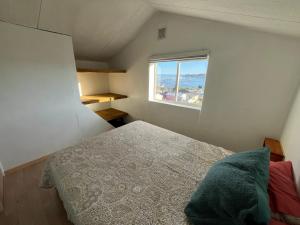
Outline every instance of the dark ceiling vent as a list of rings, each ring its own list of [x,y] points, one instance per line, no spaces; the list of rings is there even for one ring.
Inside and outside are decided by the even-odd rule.
[[[158,40],[161,40],[166,38],[166,30],[168,29],[164,28],[159,28],[158,31]]]

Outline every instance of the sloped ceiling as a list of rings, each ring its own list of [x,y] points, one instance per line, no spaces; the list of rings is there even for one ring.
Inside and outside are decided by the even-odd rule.
[[[75,55],[77,59],[94,60],[105,60],[110,58],[126,45],[136,34],[140,28],[151,16],[155,10],[151,5],[143,0],[0,0],[0,20],[12,23],[54,32],[71,35],[73,40]]]
[[[134,37],[141,26],[147,21],[154,11],[150,5],[140,0],[82,0],[43,0],[38,28],[72,35],[73,39],[75,54],[77,58],[93,60],[105,59],[109,58],[115,54]]]
[[[0,0],[0,20],[35,28],[71,35],[73,39],[76,58],[88,60],[105,60],[110,58],[120,51],[136,34],[140,28],[150,17],[157,10],[170,12],[247,26],[257,29],[291,35],[300,37],[300,0]]]
[[[152,6],[160,10],[186,15],[199,17],[208,19],[236,24],[273,32],[298,36],[300,37],[300,0],[147,0]]]
[[[29,27],[37,27],[37,23],[39,18],[39,14],[40,10],[41,0],[0,0],[0,20]]]

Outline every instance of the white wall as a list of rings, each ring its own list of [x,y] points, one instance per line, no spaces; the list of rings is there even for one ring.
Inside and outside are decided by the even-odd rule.
[[[300,50],[300,39],[296,39],[252,30],[238,26],[194,18],[165,13],[156,13],[144,27],[137,37],[119,54],[111,60],[111,66],[127,69],[128,73],[125,78],[121,79],[117,76],[110,78],[111,91],[128,94],[129,98],[123,101],[117,101],[113,103],[113,107],[126,111],[135,119],[141,119],[189,136],[201,140],[237,151],[261,146],[265,136],[276,138],[280,137],[300,76],[299,54]],[[210,58],[206,88],[206,93],[201,114],[199,111],[151,102],[148,102],[148,58],[154,54],[159,54],[204,49],[210,49],[211,53]],[[161,41],[157,41],[157,29],[162,26],[167,26],[167,38]]]
[[[77,59],[76,62],[76,66],[77,68],[90,69],[106,69],[108,68],[108,64],[105,62],[98,61],[82,60]]]
[[[83,73],[77,73],[77,77],[80,87],[82,96],[83,95],[93,95],[101,93],[106,93],[110,92],[109,81],[109,77],[110,75],[106,73],[99,73],[91,72],[93,73],[85,72]],[[110,108],[112,104],[108,103],[96,103],[87,105],[85,106],[89,108],[93,111],[98,111],[104,109]],[[86,67],[84,68],[88,68],[90,67]]]
[[[91,95],[99,93],[105,93],[109,92],[110,88],[109,87],[109,74],[105,73],[83,72],[85,73],[77,73],[78,82],[79,82],[81,87],[81,91],[82,95]]]
[[[6,170],[15,166],[40,157],[74,144],[78,142],[83,138],[99,133],[112,128],[106,122],[80,103],[76,75],[75,63],[72,42],[70,37],[23,27],[2,22],[0,22],[0,159]]]
[[[286,160],[290,160],[293,162],[293,166],[294,168],[296,181],[298,185],[299,190],[300,192],[300,87],[296,96],[294,103],[289,115],[284,129],[281,138],[281,142],[283,147]]]

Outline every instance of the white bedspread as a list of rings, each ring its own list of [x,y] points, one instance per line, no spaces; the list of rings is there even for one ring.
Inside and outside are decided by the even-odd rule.
[[[183,211],[192,193],[204,177],[212,164],[230,154],[231,152],[219,147],[207,144],[152,125],[141,121],[137,121],[119,128],[109,131],[73,147],[58,152],[49,157],[42,181],[44,187],[56,187],[66,209],[70,220],[76,225],[186,225],[187,221]]]

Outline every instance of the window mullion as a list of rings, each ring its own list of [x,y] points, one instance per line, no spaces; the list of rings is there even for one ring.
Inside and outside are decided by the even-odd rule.
[[[177,62],[177,71],[176,82],[176,86],[175,99],[176,103],[178,99],[179,84],[180,74],[180,67],[181,63],[179,62]]]
[[[155,63],[154,66],[154,83],[153,88],[154,86],[153,95],[153,99],[155,99],[156,95],[157,81],[158,78],[156,77],[158,76],[157,71],[157,63]]]

